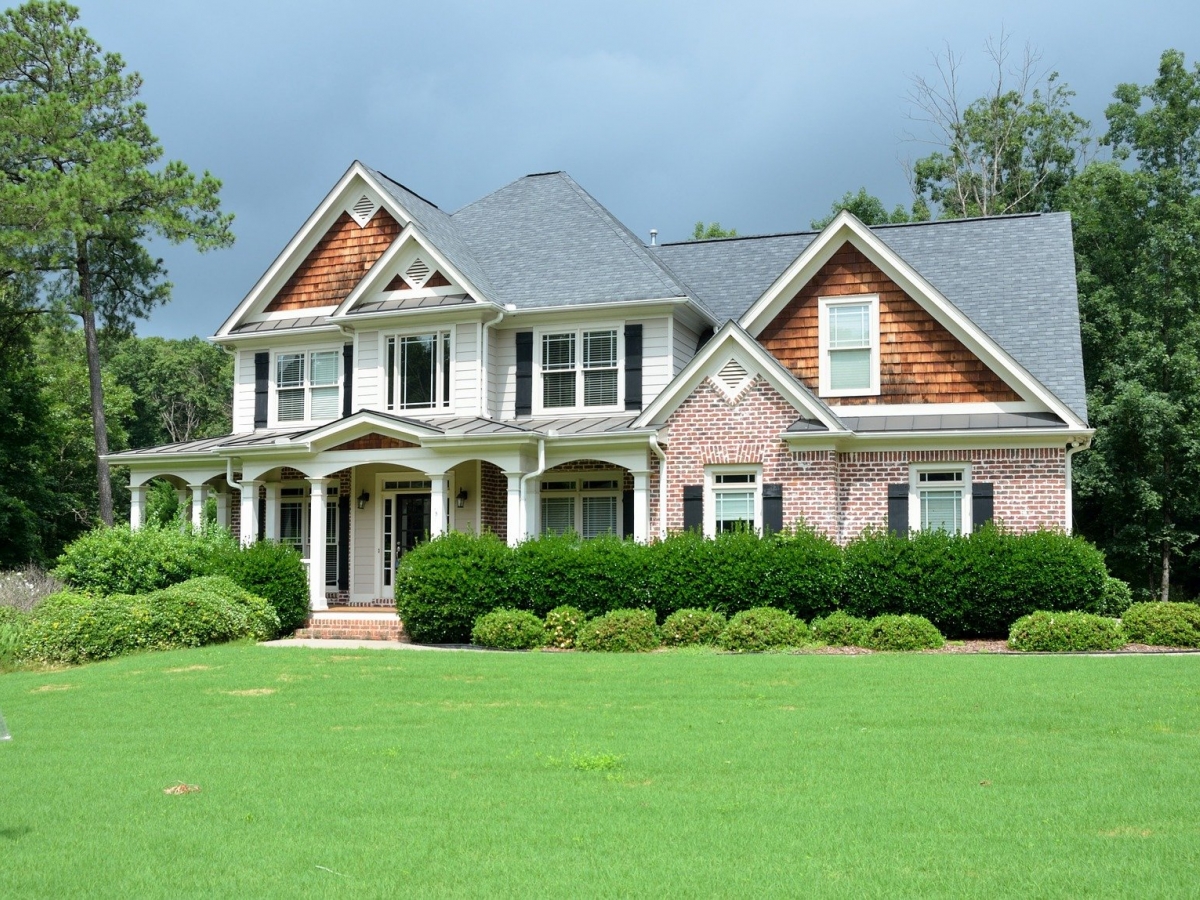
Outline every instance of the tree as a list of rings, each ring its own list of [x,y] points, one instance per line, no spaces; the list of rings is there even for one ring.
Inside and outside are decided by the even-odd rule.
[[[920,139],[939,148],[911,165],[916,218],[927,219],[932,211],[945,218],[1042,211],[1060,208],[1057,197],[1082,165],[1087,152],[1089,123],[1068,108],[1074,94],[1056,73],[1039,71],[1040,56],[1027,46],[1018,66],[1012,67],[1007,34],[988,41],[986,48],[994,66],[990,93],[964,105],[960,82],[962,61],[948,46],[944,54],[934,58],[935,77],[913,76],[909,97],[912,110],[909,117],[928,129]]]
[[[1120,84],[1106,113],[1109,129],[1102,142],[1112,147],[1113,160],[1089,164],[1065,194],[1074,217],[1090,413],[1097,431],[1094,449],[1083,456],[1076,471],[1082,526],[1127,573],[1154,584],[1163,600],[1170,596],[1173,566],[1194,547],[1200,527],[1200,245],[1200,65],[1188,69],[1181,53],[1169,50],[1162,55],[1156,79],[1149,85]]]
[[[865,187],[861,187],[857,193],[847,191],[842,198],[831,205],[829,214],[823,218],[811,220],[810,224],[813,229],[824,229],[843,210],[849,211],[865,224],[872,225],[905,223],[915,219],[899,204],[889,213],[882,200],[868,193]]]
[[[168,299],[170,289],[161,263],[147,252],[144,241],[155,234],[176,243],[192,240],[201,251],[232,244],[231,216],[219,212],[219,181],[206,172],[198,179],[182,161],[159,163],[164,151],[146,122],[146,107],[137,100],[142,78],[126,71],[120,55],[105,53],[77,23],[78,9],[61,2],[30,2],[0,16],[0,250],[6,266],[53,274],[45,299],[58,302],[81,320],[88,366],[88,391],[96,456],[99,515],[104,523],[113,523],[113,502],[109,467],[102,457],[109,451],[97,323],[127,330],[132,321]]]
[[[703,240],[738,237],[736,229],[725,229],[716,221],[706,225],[702,220],[695,223],[692,236],[689,240]]]

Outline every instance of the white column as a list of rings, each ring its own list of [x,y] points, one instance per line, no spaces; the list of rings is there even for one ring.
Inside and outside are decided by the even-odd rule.
[[[244,546],[254,543],[257,539],[258,531],[258,492],[261,482],[257,481],[243,481],[241,494],[240,541]]]
[[[147,493],[147,487],[143,485],[131,487],[130,525],[132,530],[138,530],[143,526],[145,518],[145,504]]]
[[[507,543],[511,546],[516,546],[525,536],[522,508],[521,486],[522,472],[505,472],[508,481],[507,502]]]
[[[191,492],[191,521],[194,528],[198,529],[202,527],[203,523],[203,512],[208,490],[208,485],[204,484],[188,485]]]
[[[524,526],[524,536],[530,536],[539,534],[538,519],[540,511],[540,491],[541,477],[537,478],[530,478],[524,481],[524,493],[522,498]]]
[[[265,501],[264,530],[266,539],[276,541],[280,538],[278,519],[279,515],[279,493],[280,485],[275,482],[267,482],[265,486]]]
[[[638,543],[645,543],[649,538],[650,530],[648,494],[649,482],[649,471],[633,471],[634,486],[633,497],[634,508],[633,512],[634,538]]]
[[[431,483],[430,538],[436,538],[445,533],[447,517],[447,502],[446,477],[445,473],[425,473]]]
[[[217,524],[224,528],[230,528],[230,495],[224,491],[219,491],[215,494],[217,505]]]
[[[311,501],[309,531],[309,564],[310,608],[314,610],[327,610],[325,576],[326,524],[326,487],[332,479],[326,478],[315,478],[309,480],[311,487]]]

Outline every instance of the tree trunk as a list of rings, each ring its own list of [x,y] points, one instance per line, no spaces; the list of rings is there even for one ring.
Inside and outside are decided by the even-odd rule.
[[[108,454],[108,445],[100,360],[94,308],[92,300],[92,291],[90,267],[85,244],[83,244],[77,255],[76,265],[79,278],[81,305],[79,312],[83,323],[89,379],[90,401],[97,458],[96,464],[100,519],[108,526],[113,526],[113,505],[110,468],[104,457]]]
[[[1163,541],[1161,551],[1161,601],[1169,601],[1170,573],[1171,564],[1170,561],[1170,547],[1169,542]]]

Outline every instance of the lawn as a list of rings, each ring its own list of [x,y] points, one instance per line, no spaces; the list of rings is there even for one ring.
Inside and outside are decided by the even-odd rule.
[[[1003,657],[992,655],[744,656],[686,653],[627,655],[455,653],[281,649],[239,645],[139,656],[57,672],[0,674],[0,706],[15,739],[0,744],[0,897],[517,896],[832,896],[1178,897],[1195,892],[1200,858],[1200,657]],[[163,794],[179,781],[201,787],[195,794]]]

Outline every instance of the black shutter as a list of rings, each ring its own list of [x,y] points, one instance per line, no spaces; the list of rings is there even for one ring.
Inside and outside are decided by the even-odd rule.
[[[265,497],[260,497],[258,501],[258,529],[257,538],[260,542],[266,538],[265,526],[266,512],[266,507],[267,501]]]
[[[625,411],[637,411],[642,409],[642,378],[643,328],[641,324],[625,325],[624,337],[625,341]]]
[[[905,535],[909,532],[908,494],[910,486],[906,483],[888,485],[888,498],[887,502],[888,516],[888,528],[889,532]]]
[[[269,380],[270,358],[269,352],[259,352],[254,355],[255,373],[255,389],[254,428],[265,428],[268,423]]]
[[[532,408],[533,336],[533,332],[517,332],[515,336],[516,344],[516,388],[515,411],[516,416],[531,416]]]
[[[703,526],[703,486],[699,485],[683,486],[683,526],[685,530],[689,529],[702,530]]]
[[[712,338],[714,331],[711,326],[707,326],[701,330],[698,336],[696,348],[697,353],[704,347],[708,340]]]
[[[625,490],[622,494],[622,538],[632,538],[634,535],[635,521],[634,516],[634,491],[630,490]]]
[[[973,530],[977,530],[993,520],[993,483],[972,483],[972,516]]]
[[[338,497],[338,505],[337,588],[341,591],[348,590],[349,584],[350,515],[350,498],[348,494],[344,494]]]
[[[782,485],[778,484],[763,484],[762,491],[763,517],[763,529],[764,535],[770,533],[780,533],[783,529],[783,508]]]
[[[353,389],[353,371],[354,365],[353,344],[347,342],[343,349],[343,393],[342,414],[344,418],[352,415]]]

